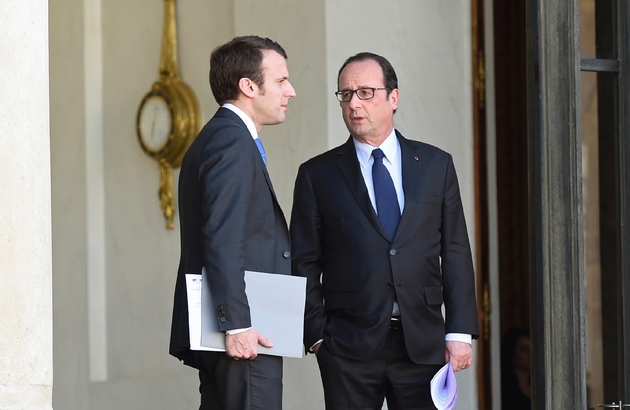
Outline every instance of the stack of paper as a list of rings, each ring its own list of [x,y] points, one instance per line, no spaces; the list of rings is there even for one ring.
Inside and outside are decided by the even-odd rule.
[[[437,372],[431,381],[431,395],[434,403],[438,410],[451,410],[455,405],[458,394],[457,384],[454,372],[450,363],[449,362]]]

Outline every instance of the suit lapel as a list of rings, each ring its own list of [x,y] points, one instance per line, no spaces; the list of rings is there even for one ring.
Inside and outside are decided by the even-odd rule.
[[[359,207],[373,226],[384,238],[389,239],[382,227],[370,200],[369,196],[356,154],[356,151],[351,136],[346,143],[339,148],[337,164],[349,188]]]
[[[418,151],[418,147],[413,145],[407,140],[397,131],[396,132],[401,149],[402,173],[403,188],[405,197],[405,205],[396,236],[400,235],[408,224],[412,221],[412,217],[419,194],[420,188],[418,182],[422,166],[420,155]]]
[[[271,180],[266,167],[263,162],[263,173],[268,186],[275,201],[278,202],[276,196]]]
[[[235,113],[229,109],[222,107],[220,107],[215,115],[215,116],[228,118],[237,123],[241,127],[243,128],[252,141],[252,144],[258,153],[258,149],[247,127],[241,118]],[[259,167],[262,167],[262,171],[269,189],[276,203],[279,208],[279,204],[269,175],[266,167],[263,161],[261,156],[259,155],[261,161],[257,161]]]
[[[348,186],[359,207],[373,226],[385,239],[389,238],[383,229],[370,201],[365,182],[361,173],[352,138],[349,138],[347,142],[339,148],[338,153],[339,157],[337,163]],[[413,219],[413,215],[420,192],[419,181],[422,165],[421,156],[417,147],[412,144],[397,131],[395,131],[401,148],[402,174],[403,187],[405,198],[405,205],[396,234],[396,238],[403,232],[405,228]]]

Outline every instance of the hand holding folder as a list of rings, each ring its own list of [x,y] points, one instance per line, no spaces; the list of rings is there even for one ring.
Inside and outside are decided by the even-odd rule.
[[[275,344],[270,349],[259,345],[259,353],[264,354],[299,358],[303,357],[303,345],[302,347],[306,278],[284,275],[245,271],[246,292],[250,308],[252,327]],[[189,324],[191,350],[225,351],[225,334],[219,328],[211,293],[204,268],[201,274],[186,274],[188,296]]]

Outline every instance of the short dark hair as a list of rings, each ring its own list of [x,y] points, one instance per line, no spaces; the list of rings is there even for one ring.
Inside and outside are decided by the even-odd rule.
[[[263,51],[268,50],[275,51],[286,59],[287,57],[285,50],[276,42],[268,38],[263,38],[256,36],[242,36],[235,38],[229,42],[214,49],[211,54],[210,63],[209,81],[213,95],[219,105],[237,99],[240,93],[239,82],[241,78],[248,78],[262,88],[264,82],[264,76],[262,71]]]
[[[347,59],[341,67],[338,73],[337,82],[338,86],[340,76],[345,67],[351,63],[370,60],[377,62],[382,70],[384,82],[384,87],[388,89],[387,96],[394,89],[398,88],[397,76],[393,67],[387,59],[379,55],[368,52],[361,52]]]

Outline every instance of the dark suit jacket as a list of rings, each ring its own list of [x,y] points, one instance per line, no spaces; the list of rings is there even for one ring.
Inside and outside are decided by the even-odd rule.
[[[397,132],[402,154],[402,172],[405,206],[395,238],[391,243],[382,228],[370,201],[352,140],[312,159],[301,165],[295,185],[291,226],[293,274],[307,277],[307,295],[304,344],[308,349],[321,338],[332,354],[359,360],[368,359],[377,354],[383,345],[388,331],[395,293],[400,307],[406,345],[411,359],[417,364],[444,364],[445,333],[466,333],[477,337],[478,333],[473,266],[457,179],[451,156],[438,148],[423,143],[405,139]],[[441,313],[442,303],[446,310],[446,322]]]
[[[275,196],[271,181],[254,140],[241,119],[229,109],[220,108],[201,131],[184,156],[179,178],[179,207],[181,238],[181,255],[175,291],[170,346],[170,353],[193,367],[197,367],[190,351],[185,273],[201,273],[202,267],[206,267],[219,324],[221,331],[251,326],[248,302],[245,292],[244,271],[248,270],[272,273],[290,274],[290,247],[288,231],[285,218]]]

